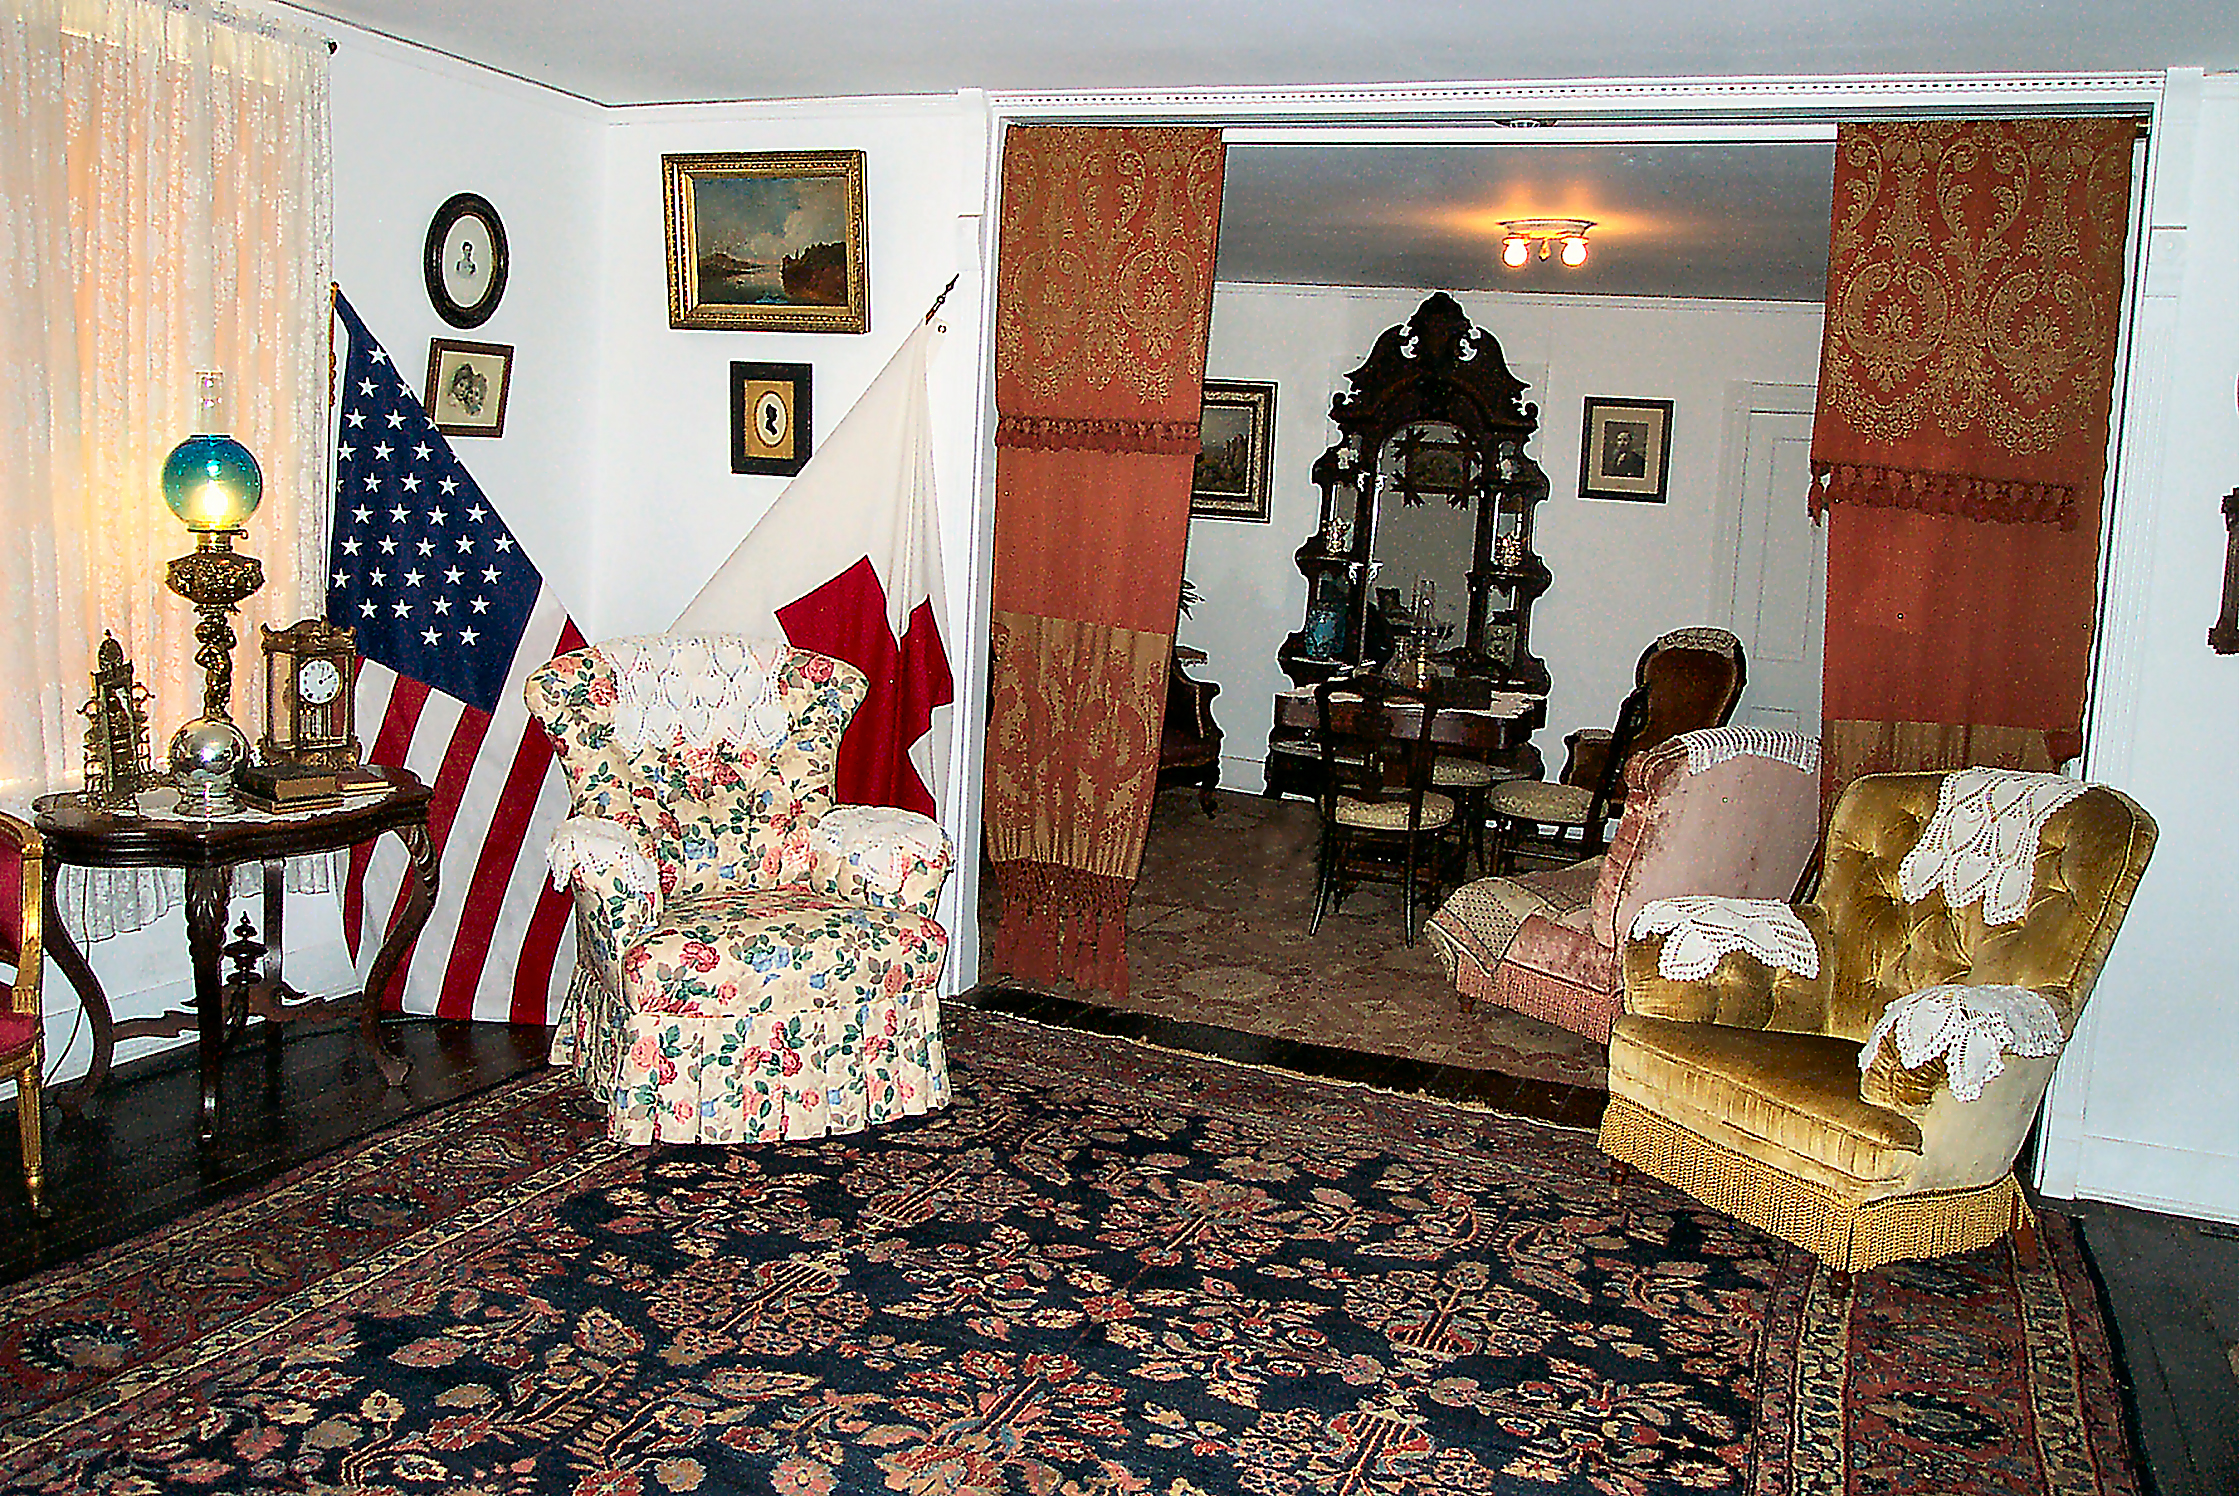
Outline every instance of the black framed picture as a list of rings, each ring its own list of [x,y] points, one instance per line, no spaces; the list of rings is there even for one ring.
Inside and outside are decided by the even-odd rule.
[[[804,363],[732,361],[730,405],[732,469],[733,473],[789,476],[799,473],[812,452],[811,405],[811,365]]]
[[[851,333],[868,331],[863,151],[666,154],[662,157],[670,321],[673,328]]]
[[[453,327],[473,328],[489,320],[504,293],[509,267],[509,254],[504,228],[493,205],[475,193],[459,193],[445,201],[431,220],[424,246],[424,278],[431,302],[440,316]]]
[[[510,367],[514,351],[513,346],[445,339],[431,339],[424,406],[435,428],[448,435],[502,437],[510,380]]]
[[[1663,503],[1666,498],[1669,473],[1669,447],[1674,401],[1627,399],[1585,396],[1580,479],[1580,497]]]
[[[1191,516],[1269,522],[1272,437],[1276,384],[1207,380],[1202,392],[1200,449],[1196,459],[1190,507]]]

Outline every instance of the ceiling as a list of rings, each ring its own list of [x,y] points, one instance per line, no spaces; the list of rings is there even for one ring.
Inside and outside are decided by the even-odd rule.
[[[1704,145],[1388,146],[1231,145],[1227,159],[1217,275],[1230,281],[1582,292],[1673,297],[1741,298],[1821,302],[1825,291],[1833,163],[1831,142]],[[1593,221],[1588,262],[1572,270],[1551,257],[1512,271],[1499,262],[1503,219],[1569,216]]]
[[[433,49],[604,105],[948,92],[967,87],[1044,93],[1126,89],[1613,78],[2158,70],[2174,64],[2239,69],[2239,30],[2226,0],[2181,0],[2140,7],[2095,0],[1721,0],[1691,4],[1601,0],[1521,7],[1478,0],[859,0],[753,7],[711,0],[308,0],[293,7]],[[1593,146],[1231,144],[1219,272],[1224,279],[1817,301],[1822,299],[1832,155],[1826,142]],[[1589,265],[1569,273],[1550,263],[1505,273],[1497,263],[1500,218],[1573,215],[1597,220]]]

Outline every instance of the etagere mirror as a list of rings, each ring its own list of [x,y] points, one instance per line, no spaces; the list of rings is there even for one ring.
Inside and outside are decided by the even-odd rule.
[[[1319,527],[1295,555],[1309,585],[1305,623],[1278,651],[1283,671],[1301,686],[1362,663],[1383,664],[1397,652],[1418,652],[1463,690],[1547,692],[1549,672],[1529,648],[1530,610],[1552,577],[1532,546],[1533,510],[1548,491],[1548,479],[1524,449],[1537,427],[1537,407],[1520,399],[1526,386],[1509,371],[1495,337],[1475,327],[1450,295],[1430,296],[1406,323],[1387,330],[1332,402],[1331,416],[1341,435],[1312,469],[1323,496]]]

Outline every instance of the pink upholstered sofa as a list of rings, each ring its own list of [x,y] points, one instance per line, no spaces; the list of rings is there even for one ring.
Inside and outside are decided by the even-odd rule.
[[[1635,757],[1628,768],[1625,808],[1607,853],[1569,866],[1516,876],[1480,879],[1457,890],[1425,927],[1467,1010],[1482,1000],[1548,1021],[1605,1044],[1622,1006],[1622,946],[1636,912],[1648,901],[1693,893],[1787,901],[1794,893],[1818,842],[1818,740],[1754,728],[1726,727],[1684,733]]]

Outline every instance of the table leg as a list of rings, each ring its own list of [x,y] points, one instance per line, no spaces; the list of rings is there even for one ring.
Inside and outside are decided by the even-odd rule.
[[[383,1046],[379,1028],[382,995],[405,951],[415,941],[431,912],[438,886],[438,860],[424,824],[402,827],[396,832],[411,858],[416,875],[413,890],[402,917],[388,934],[372,964],[361,1001],[361,1032],[383,1074],[392,1086],[401,1085],[409,1068],[405,1057]]]
[[[92,1029],[92,1056],[90,1066],[75,1093],[75,1108],[82,1108],[93,1103],[105,1082],[111,1063],[114,1045],[114,1020],[110,1006],[97,976],[61,918],[57,892],[61,863],[51,856],[45,862],[43,884],[45,946],[69,982]]]
[[[199,1034],[200,1106],[199,1138],[207,1143],[215,1137],[219,1107],[218,1095],[225,1048],[224,978],[221,948],[224,942],[224,926],[229,907],[232,873],[229,867],[193,867],[186,871],[188,946],[193,971]]]
[[[287,992],[283,979],[285,884],[285,859],[271,858],[263,863],[264,954],[262,964],[262,976],[270,1010],[267,1015],[265,1036],[268,1058],[276,1059],[281,1051],[282,1015]]]

